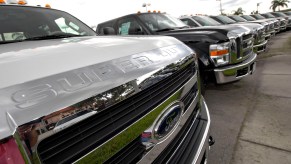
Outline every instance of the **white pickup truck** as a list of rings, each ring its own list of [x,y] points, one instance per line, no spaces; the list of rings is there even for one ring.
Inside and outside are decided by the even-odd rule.
[[[200,92],[198,80],[197,58],[194,52],[181,42],[172,37],[150,36],[141,37],[103,36],[96,36],[95,32],[79,20],[64,11],[38,7],[11,5],[0,5],[0,101],[0,163],[102,163],[106,162],[117,163],[161,163],[178,161],[184,163],[203,163],[207,157],[211,139],[209,135],[210,119],[207,106]],[[67,118],[71,118],[69,125],[57,130],[58,124]],[[90,115],[75,117],[77,112],[90,111]]]

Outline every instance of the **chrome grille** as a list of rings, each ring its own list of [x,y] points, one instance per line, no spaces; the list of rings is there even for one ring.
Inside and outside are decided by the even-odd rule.
[[[268,33],[269,29],[269,25],[266,25],[264,29],[265,29],[265,33]]]
[[[280,26],[280,22],[278,21],[276,22],[275,23],[275,28],[279,28]]]
[[[71,163],[88,153],[115,135],[119,133],[149,112],[175,92],[179,88],[187,82],[196,72],[195,65],[192,61],[191,63],[154,85],[149,87],[133,96],[113,106],[111,106],[97,114],[78,123],[60,132],[41,141],[37,148],[38,155],[42,163]]]
[[[237,60],[240,61],[242,60],[251,54],[254,42],[254,36],[251,34],[245,34],[247,35],[243,35],[240,39],[239,37],[237,44],[238,42],[238,47]]]
[[[273,29],[274,27],[274,23],[271,23],[270,25],[270,29]]]
[[[258,29],[258,39],[257,37],[258,41],[257,39],[258,43],[262,43],[265,39],[264,33],[264,29],[260,29],[259,31]]]

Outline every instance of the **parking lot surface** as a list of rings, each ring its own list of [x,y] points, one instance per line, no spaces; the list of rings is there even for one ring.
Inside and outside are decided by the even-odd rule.
[[[247,77],[237,82],[223,85],[208,85],[205,97],[209,107],[212,121],[211,132],[216,141],[215,145],[211,147],[210,157],[208,161],[210,164],[247,163],[291,163],[291,126],[290,122],[291,118],[291,50],[291,30],[277,35],[270,41],[267,52],[260,54],[257,60],[257,69],[253,76]]]

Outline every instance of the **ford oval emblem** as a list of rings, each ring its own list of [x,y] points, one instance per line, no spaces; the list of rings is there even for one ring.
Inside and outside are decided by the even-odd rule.
[[[160,141],[164,139],[175,130],[178,125],[180,121],[180,119],[182,115],[183,108],[184,106],[182,102],[175,102],[166,108],[162,114],[160,115],[156,121],[156,124],[154,125],[153,132],[153,136],[155,139]]]

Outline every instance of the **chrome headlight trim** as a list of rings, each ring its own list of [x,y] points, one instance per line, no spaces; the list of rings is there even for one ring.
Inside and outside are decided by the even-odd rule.
[[[230,42],[224,42],[226,43],[214,44],[210,45],[209,49],[210,57],[210,58],[212,62],[215,66],[221,66],[229,64],[230,60]],[[221,52],[224,54],[213,55],[212,56],[211,52]]]

